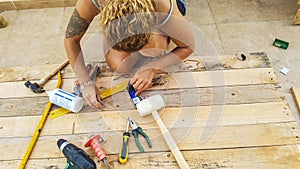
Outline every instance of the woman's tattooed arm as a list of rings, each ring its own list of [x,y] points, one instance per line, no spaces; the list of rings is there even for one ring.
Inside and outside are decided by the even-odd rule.
[[[76,9],[75,9],[71,17],[68,25],[66,31],[66,38],[71,38],[77,35],[79,35],[86,31],[89,25],[88,21],[81,17]]]

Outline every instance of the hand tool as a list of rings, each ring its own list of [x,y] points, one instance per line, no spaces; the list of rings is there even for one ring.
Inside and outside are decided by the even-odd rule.
[[[56,68],[49,74],[45,77],[39,80],[40,81],[36,83],[32,83],[29,81],[25,82],[25,86],[28,88],[30,88],[33,92],[38,93],[40,93],[45,92],[45,91],[42,86],[52,77],[63,68],[69,63],[69,60],[68,59],[66,60]]]
[[[84,145],[85,147],[89,147],[90,146],[94,151],[96,155],[100,160],[101,162],[102,160],[104,164],[105,164],[108,169],[112,169],[111,168],[108,162],[107,161],[106,156],[107,158],[105,151],[101,145],[99,144],[102,142],[103,142],[102,136],[101,138],[100,135],[95,135],[91,137]]]
[[[37,127],[29,144],[25,154],[20,164],[19,169],[24,169],[28,160],[29,157],[33,149],[36,142],[43,127],[47,118],[52,105],[53,104],[49,101],[47,105],[41,118]],[[62,73],[58,72],[58,81],[56,85],[56,88],[60,88],[62,81],[61,74]]]
[[[164,108],[164,102],[163,98],[159,95],[156,95],[149,97],[139,102],[136,106],[138,111],[141,116],[145,116],[152,113],[153,116],[156,121],[167,144],[174,156],[178,164],[181,169],[188,169],[190,168],[186,161],[182,155],[176,143],[166,127],[165,126],[160,117],[157,111],[157,110],[162,108],[163,106]]]
[[[134,87],[132,87],[134,86],[130,84],[130,81],[129,81],[126,87],[126,89],[128,92],[131,99],[132,105],[133,103],[134,108],[136,108],[136,104],[140,102],[140,101],[144,99],[142,97],[138,95],[136,97],[136,91]]]
[[[57,139],[57,145],[61,151],[67,159],[67,164],[65,168],[66,169],[96,169],[97,167],[95,163],[87,153],[83,150],[79,148],[73,144],[68,142],[68,141],[63,139],[59,139],[58,141]]]
[[[72,112],[70,110],[63,108],[58,108],[54,110],[49,113],[50,114],[50,118],[51,120],[61,116],[70,112]]]
[[[152,144],[148,136],[143,132],[142,128],[141,128],[138,126],[136,124],[132,119],[128,118],[130,123],[130,125],[132,128],[132,133],[134,137],[135,141],[135,142],[137,146],[141,152],[144,152],[144,148],[141,145],[138,139],[138,133],[140,133],[146,140],[149,147],[152,148]]]
[[[104,99],[112,95],[120,92],[124,90],[125,90],[126,87],[128,83],[126,80],[125,82],[123,82],[114,86],[113,87],[100,92],[101,99]],[[49,113],[50,115],[50,119],[53,119],[61,116],[70,112],[72,112],[68,110],[63,108],[58,108],[54,110]]]
[[[130,135],[129,131],[128,133],[129,125],[129,117],[127,120],[126,130],[123,134],[123,139],[122,146],[120,150],[119,157],[119,162],[123,164],[124,163],[126,163],[128,159],[128,143]]]
[[[123,82],[114,86],[110,88],[100,92],[100,95],[101,99],[104,99],[110,96],[120,92],[126,89],[127,84],[128,82],[126,81],[124,82]]]

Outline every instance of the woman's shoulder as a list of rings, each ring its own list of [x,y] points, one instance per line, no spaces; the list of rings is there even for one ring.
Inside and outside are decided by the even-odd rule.
[[[168,13],[170,10],[170,5],[172,0],[154,0],[155,4],[156,4],[157,12]]]

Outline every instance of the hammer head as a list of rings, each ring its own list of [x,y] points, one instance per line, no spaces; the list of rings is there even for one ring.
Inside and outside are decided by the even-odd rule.
[[[152,113],[152,112],[160,109],[164,107],[165,105],[163,98],[159,95],[155,95],[150,97],[149,97],[143,100],[136,105],[138,111],[140,115],[141,116],[145,116]]]
[[[29,81],[27,81],[26,83],[25,81],[25,85],[28,89],[29,88],[35,93],[41,93],[46,91],[42,88],[44,87],[42,87],[37,83],[32,83]]]

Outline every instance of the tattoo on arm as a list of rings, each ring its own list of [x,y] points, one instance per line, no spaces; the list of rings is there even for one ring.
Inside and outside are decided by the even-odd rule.
[[[86,31],[89,25],[89,24],[85,19],[81,17],[76,9],[75,9],[70,19],[69,23],[67,27],[66,34],[66,38],[70,38],[76,36],[76,35],[80,35],[82,32]]]

